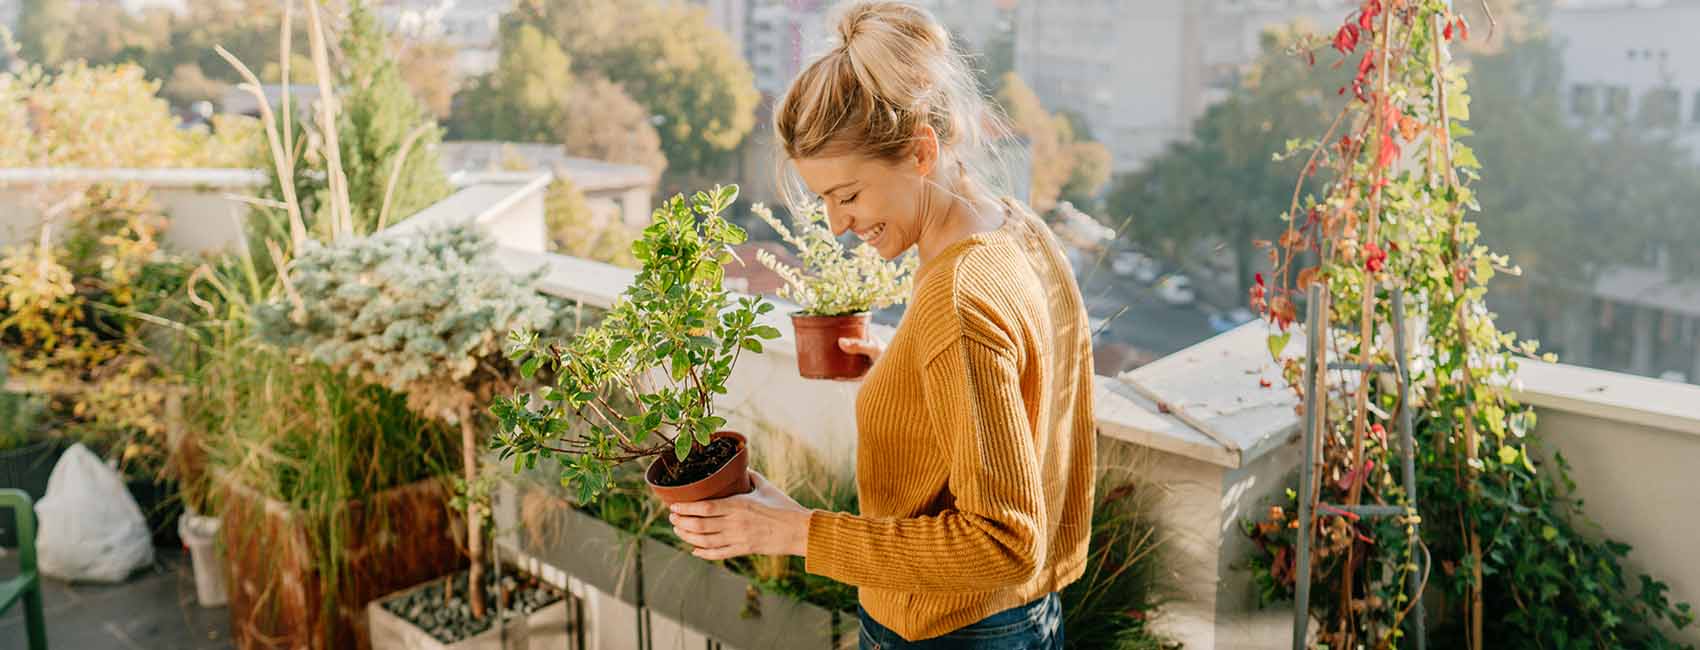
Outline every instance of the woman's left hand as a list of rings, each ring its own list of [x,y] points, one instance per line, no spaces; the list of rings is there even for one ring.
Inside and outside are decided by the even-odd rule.
[[[751,471],[750,476],[754,488],[752,492],[722,499],[672,505],[669,520],[680,538],[694,547],[693,555],[701,559],[718,560],[754,554],[767,555],[806,555],[810,510],[800,505],[758,473]]]

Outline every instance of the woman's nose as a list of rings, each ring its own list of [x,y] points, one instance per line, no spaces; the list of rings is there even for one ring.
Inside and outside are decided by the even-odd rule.
[[[835,209],[829,206],[826,210],[830,229],[835,236],[843,236],[849,229],[851,225],[851,221],[849,217],[843,214],[841,209]]]

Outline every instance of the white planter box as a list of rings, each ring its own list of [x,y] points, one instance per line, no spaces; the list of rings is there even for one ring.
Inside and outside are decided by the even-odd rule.
[[[382,607],[381,603],[410,594],[431,584],[426,583],[374,600],[366,606],[372,650],[542,650],[568,647],[568,621],[567,609],[569,598],[565,597],[525,617],[512,619],[499,626],[494,626],[482,633],[452,644],[444,644],[422,629]],[[496,612],[490,611],[487,615],[494,616]]]

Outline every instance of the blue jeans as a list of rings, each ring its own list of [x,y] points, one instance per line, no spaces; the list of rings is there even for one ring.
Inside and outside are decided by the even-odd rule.
[[[1029,603],[993,614],[982,620],[939,637],[911,642],[875,621],[859,606],[858,611],[861,624],[860,650],[888,650],[911,649],[940,650],[1062,650],[1064,637],[1060,600],[1055,592]]]

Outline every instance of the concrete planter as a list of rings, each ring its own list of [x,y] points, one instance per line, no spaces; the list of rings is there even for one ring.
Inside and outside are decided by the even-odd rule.
[[[367,603],[366,612],[372,650],[540,650],[568,647],[568,599],[563,598],[527,616],[509,620],[482,633],[453,643],[443,643],[416,625],[384,608],[382,603],[407,596],[430,585],[421,584]]]
[[[826,609],[778,595],[759,592],[748,579],[716,563],[698,559],[687,552],[653,539],[644,539],[642,545],[641,574],[645,604],[652,614],[671,619],[724,645],[742,650],[781,649],[808,649],[831,650],[836,647],[854,647],[857,639],[856,620],[848,616],[838,616]],[[835,640],[848,639],[848,644],[835,646]],[[842,625],[838,638],[834,634],[835,624]]]
[[[502,489],[509,503],[527,502],[522,523],[517,510],[496,506],[497,528],[511,533],[502,537],[503,553],[525,569],[565,588],[570,580],[589,588],[584,595],[603,602],[584,615],[585,638],[596,640],[586,647],[627,648],[699,647],[707,638],[737,650],[777,649],[826,650],[857,647],[857,619],[779,595],[755,592],[750,581],[716,563],[702,560],[657,540],[638,537],[583,512],[542,490],[510,484]],[[545,508],[537,499],[549,499]]]
[[[559,506],[534,514],[529,527],[512,536],[517,551],[543,566],[565,574],[629,604],[639,604],[639,581],[636,536],[559,501]],[[536,571],[537,575],[548,576],[548,571]]]

